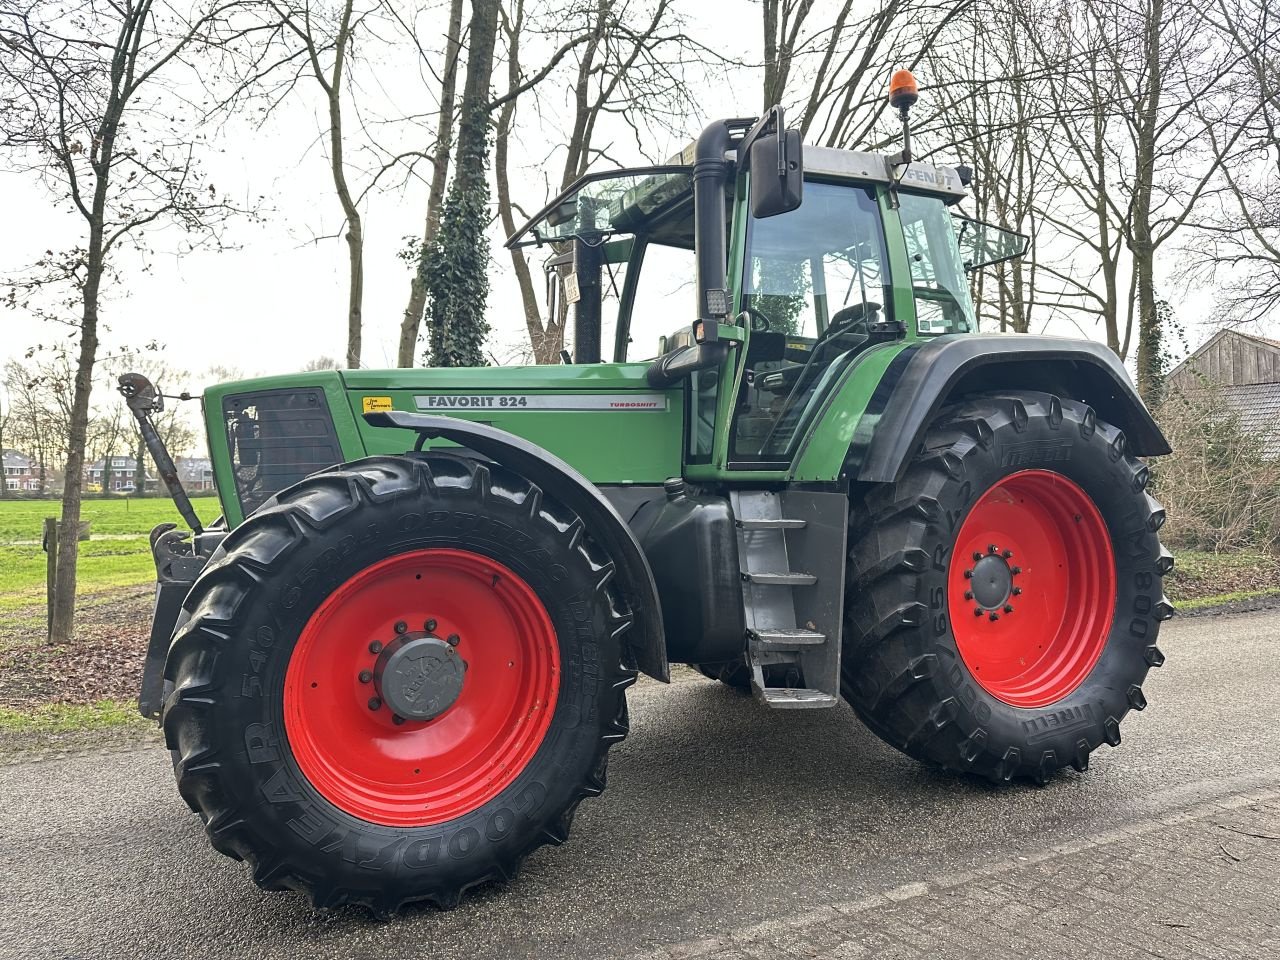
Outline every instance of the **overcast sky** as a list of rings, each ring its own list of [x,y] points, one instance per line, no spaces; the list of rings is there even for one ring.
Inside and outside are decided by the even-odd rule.
[[[218,189],[247,200],[262,193],[267,205],[264,223],[231,223],[225,238],[234,249],[174,255],[180,237],[173,231],[152,231],[148,272],[122,258],[122,282],[110,290],[103,305],[103,354],[154,338],[164,344],[167,362],[192,374],[186,386],[202,388],[212,365],[251,375],[292,371],[322,354],[340,358],[345,354],[347,246],[337,234],[341,220],[323,152],[313,144],[323,129],[311,88],[303,87],[307,100],[295,102],[260,131],[237,130],[224,137],[204,160]],[[407,237],[421,234],[426,190],[414,183],[402,191],[373,195],[366,206],[364,366],[394,366],[399,319],[408,293],[409,272],[397,255]],[[0,276],[16,273],[47,250],[75,243],[83,221],[53,207],[43,186],[32,177],[0,172],[0,209],[5,220],[0,235]],[[703,39],[746,59],[759,59],[759,7],[748,0],[732,0],[688,9],[715,7],[693,26]],[[690,117],[684,140],[693,138],[709,118],[756,111],[761,83],[758,70],[720,71],[700,92],[701,116]],[[497,352],[522,340],[524,328],[513,276],[497,229],[493,233],[496,269],[488,308]],[[19,356],[35,343],[47,343],[67,332],[39,324],[15,311],[0,309],[0,358]],[[530,154],[527,169],[513,182],[513,191],[531,211],[548,198]],[[1193,343],[1202,338],[1195,319],[1210,316],[1211,297],[1201,290],[1178,312],[1189,321]],[[521,141],[541,151],[564,136],[551,126],[526,130]],[[629,137],[620,137],[614,155],[625,162],[645,163]],[[389,61],[375,79],[394,93],[401,66]],[[678,144],[675,139],[654,146],[653,156],[668,156]],[[552,105],[566,93],[550,87],[543,94]],[[1165,262],[1166,280],[1177,265]],[[1072,335],[1071,328],[1048,331]]]

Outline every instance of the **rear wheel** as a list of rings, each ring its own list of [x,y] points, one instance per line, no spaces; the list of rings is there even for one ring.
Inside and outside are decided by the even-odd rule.
[[[370,458],[309,478],[271,500],[230,535],[191,590],[165,672],[174,685],[163,718],[181,792],[205,820],[215,848],[250,863],[260,886],[301,890],[322,908],[357,902],[384,913],[423,898],[450,907],[472,885],[512,876],[533,848],[564,841],[578,801],[603,791],[607,748],[628,732],[624,691],[635,675],[622,667],[621,636],[630,620],[611,581],[614,567],[572,514],[524,479],[499,467],[439,454],[420,458]]]
[[[1160,623],[1174,613],[1160,586],[1173,561],[1156,538],[1165,513],[1146,492],[1149,469],[1125,453],[1125,435],[1084,404],[1043,393],[1020,392],[975,398],[944,410],[900,482],[870,491],[852,534],[842,672],[844,694],[868,726],[888,743],[921,760],[998,780],[1027,776],[1042,782],[1066,764],[1083,771],[1093,750],[1103,743],[1120,744],[1119,724],[1129,710],[1146,707],[1141,685],[1149,668],[1164,662],[1156,643]]]

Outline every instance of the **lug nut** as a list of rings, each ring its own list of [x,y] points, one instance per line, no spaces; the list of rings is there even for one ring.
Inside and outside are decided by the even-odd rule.
[[[1021,587],[1016,587],[1016,586],[1012,588],[1012,594],[1016,596],[1021,595],[1023,591]]]
[[[404,634],[407,630],[407,624],[403,621],[399,621],[394,625],[394,629],[397,634]]]
[[[972,555],[972,558],[975,562],[981,560],[983,555],[979,552],[975,551]]]
[[[972,591],[966,591],[964,595],[964,600],[970,600],[974,599],[974,595]]]
[[[968,569],[964,571],[964,577],[967,579],[971,579],[973,575],[973,571]]]
[[[997,621],[999,619],[999,615],[993,611],[989,616],[989,620],[993,622]]]
[[[1014,553],[1010,550],[1007,549],[1003,551],[1002,556],[1006,559],[1011,559]]]
[[[369,651],[374,654],[382,652],[383,646],[380,641],[375,640],[369,644]]]
[[[373,676],[372,672],[368,670],[362,670],[359,675],[359,682],[368,684],[372,680]]]
[[[983,614],[983,609],[980,607],[975,607],[974,612],[974,616],[981,617]]]
[[[405,718],[398,715],[393,715],[392,720],[395,725],[401,725],[405,723]]]
[[[990,554],[996,554],[998,551],[998,547],[993,544],[989,544],[987,549]]]
[[[1010,614],[1015,611],[1012,605],[1006,604],[1004,607],[1004,611],[1006,614]]]
[[[432,632],[436,629],[437,625],[437,621],[434,619],[429,619],[425,621],[424,627],[427,632]]]
[[[1022,570],[1019,566],[1014,566],[1011,570],[1012,574],[1016,575],[1021,574]]]
[[[382,702],[379,697],[371,697],[368,702],[368,708],[375,711],[381,708]]]
[[[460,638],[458,634],[455,633],[448,635],[446,642],[451,646],[457,646],[460,642]]]

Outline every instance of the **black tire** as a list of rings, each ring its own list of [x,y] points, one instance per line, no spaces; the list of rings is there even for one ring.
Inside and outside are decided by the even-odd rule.
[[[622,666],[621,636],[630,622],[612,564],[575,515],[519,475],[495,465],[437,453],[419,457],[371,457],[315,475],[275,496],[228,536],[190,592],[169,655],[165,676],[174,683],[162,717],[167,744],[180,758],[175,771],[180,792],[202,817],[214,848],[249,863],[259,887],[301,891],[321,908],[357,903],[384,914],[421,899],[449,909],[471,886],[514,877],[526,855],[543,844],[562,844],[579,801],[604,791],[608,748],[628,733],[625,692],[636,674]],[[521,773],[493,799],[455,819],[429,826],[387,827],[352,815],[327,800],[302,772],[285,732],[282,705],[285,676],[294,645],[312,613],[337,586],[370,565],[402,552],[440,546],[484,555],[514,571],[533,589],[552,622],[561,664],[556,705],[546,735]]]
[[[1149,468],[1126,453],[1124,433],[1099,419],[1085,403],[1029,391],[977,396],[943,409],[899,483],[872,488],[852,511],[842,666],[843,694],[870,729],[889,744],[918,759],[954,772],[972,773],[997,782],[1026,777],[1042,783],[1065,765],[1083,771],[1099,744],[1120,744],[1119,725],[1129,710],[1146,707],[1142,685],[1149,668],[1164,662],[1156,643],[1160,623],[1174,614],[1163,594],[1161,578],[1173,568],[1157,537],[1165,512],[1146,491]],[[1098,660],[1079,685],[1056,702],[1036,707],[1014,706],[992,695],[977,681],[959,651],[948,613],[948,574],[951,552],[967,513],[987,489],[1006,476],[1028,469],[1051,471],[1075,482],[1097,506],[1115,554],[1116,606]]]

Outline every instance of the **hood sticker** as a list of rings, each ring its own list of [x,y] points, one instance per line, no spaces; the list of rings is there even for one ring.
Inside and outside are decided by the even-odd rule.
[[[419,410],[457,410],[480,409],[486,410],[589,411],[652,411],[667,412],[669,399],[662,393],[636,393],[602,394],[570,393],[469,394],[452,393],[446,394],[417,395],[414,399]]]

